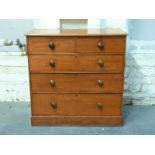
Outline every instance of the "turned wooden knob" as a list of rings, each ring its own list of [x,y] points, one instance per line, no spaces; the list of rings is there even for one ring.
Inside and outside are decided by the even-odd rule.
[[[55,80],[50,80],[50,83],[52,87],[55,87],[55,83],[56,85]]]
[[[100,67],[103,67],[104,66],[104,62],[102,60],[98,60],[97,63]]]
[[[103,104],[100,102],[98,102],[97,105],[97,107],[101,109],[102,107],[103,109]]]
[[[98,44],[98,47],[101,49],[105,48],[104,47],[103,41],[102,43],[101,40]]]
[[[57,102],[53,101],[51,103],[51,107],[55,109],[57,108]]]
[[[50,64],[51,67],[55,67],[56,65],[54,60],[50,60],[49,64]]]
[[[103,86],[104,85],[103,80],[100,80],[100,78],[97,82],[99,86]]]
[[[49,44],[49,46],[51,49],[55,49],[55,45],[53,41],[52,40]]]

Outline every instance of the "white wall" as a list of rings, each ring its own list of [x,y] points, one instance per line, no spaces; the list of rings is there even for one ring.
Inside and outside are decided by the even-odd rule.
[[[128,20],[130,21],[129,25],[130,29],[129,32],[130,30],[130,36],[132,37],[129,37],[133,40],[155,40],[155,19],[141,19],[135,20],[137,19],[131,19],[133,20]]]
[[[128,20],[129,36],[129,40],[126,53],[126,70],[125,79],[124,98],[124,102],[128,104],[136,104],[140,105],[144,104],[155,105],[155,33],[154,29],[155,25],[155,20],[151,20],[131,19],[133,20]]]
[[[8,39],[13,40],[14,43],[18,37],[22,42],[26,43],[25,42],[25,38],[24,34],[32,29],[34,24],[32,19],[1,19],[0,22],[0,39]]]

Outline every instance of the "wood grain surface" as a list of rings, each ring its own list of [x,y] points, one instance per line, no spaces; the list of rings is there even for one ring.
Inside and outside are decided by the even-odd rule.
[[[125,36],[128,34],[122,30],[118,28],[105,28],[103,29],[35,29],[27,33],[26,32],[26,36],[44,36],[42,37],[49,36]]]
[[[30,72],[33,73],[44,73],[63,72],[96,72],[115,73],[122,73],[124,68],[124,56],[122,55],[113,55],[115,56],[109,55],[105,55],[101,54],[99,55],[95,54],[89,55],[82,55],[76,54],[74,55],[31,55],[29,56],[30,66]],[[51,66],[50,63],[51,61],[54,62],[55,66]],[[99,65],[99,61],[103,62],[103,66]]]
[[[52,115],[63,115],[70,116],[68,115],[75,116],[114,116],[120,116],[121,114],[121,108],[122,94],[74,94],[33,94],[32,100],[33,104],[32,109],[32,114],[36,116],[39,115],[47,115],[45,116]],[[57,108],[50,106],[53,102],[57,104]],[[102,107],[98,107],[97,103],[101,103]]]
[[[33,116],[31,119],[32,125],[35,126],[89,126],[118,126],[122,125],[123,121],[123,120],[122,116],[95,116],[75,116],[77,117],[69,116],[50,116],[46,117],[42,116]]]
[[[122,74],[31,74],[31,81],[32,93],[52,93],[57,92],[55,93],[64,92],[74,92],[85,93],[90,92],[101,93],[122,93],[123,85],[123,79]],[[104,84],[103,86],[99,86],[98,84],[98,80],[102,80]],[[54,80],[55,82],[55,86],[53,87],[51,86],[50,81],[50,80]]]

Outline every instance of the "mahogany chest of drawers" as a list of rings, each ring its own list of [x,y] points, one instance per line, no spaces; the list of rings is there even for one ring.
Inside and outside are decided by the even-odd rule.
[[[122,125],[122,100],[124,76],[125,53],[126,41],[126,33],[118,29],[112,29],[108,28],[106,29],[93,29],[71,30],[63,30],[59,29],[55,30],[34,30],[31,32],[26,34],[27,40],[27,47],[29,67],[30,86],[31,98],[31,107],[32,115],[31,119],[32,125]]]

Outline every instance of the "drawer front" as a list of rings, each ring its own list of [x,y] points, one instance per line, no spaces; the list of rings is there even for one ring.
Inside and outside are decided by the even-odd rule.
[[[77,40],[77,52],[83,53],[84,52],[89,52],[106,53],[125,53],[126,38],[124,37],[81,37],[80,39],[80,36]]]
[[[75,52],[75,42],[74,38],[64,37],[29,37],[27,41],[28,41],[28,53],[33,54],[41,53],[42,54],[47,53],[51,54],[52,53],[63,52],[67,53],[68,52]]]
[[[114,93],[122,93],[123,88],[123,76],[120,74],[31,74],[31,83],[32,91],[33,93],[40,92],[46,92],[50,93],[61,92],[79,92],[83,93],[88,92],[98,92],[105,93],[103,92]]]
[[[121,114],[121,100],[122,96],[119,94],[90,94],[92,95],[86,94],[77,94],[79,95],[71,94],[33,94],[32,99],[32,114],[35,115],[69,115],[84,116],[88,115],[97,116],[120,116]]]
[[[30,68],[30,72],[37,73],[56,72],[54,71],[76,71],[78,69],[77,62],[77,58],[73,55],[67,56],[69,55],[29,55],[29,62]]]
[[[30,72],[35,73],[41,73],[60,72],[74,71],[83,72],[122,72],[124,67],[124,56],[122,55],[30,55],[29,58],[30,68]]]

